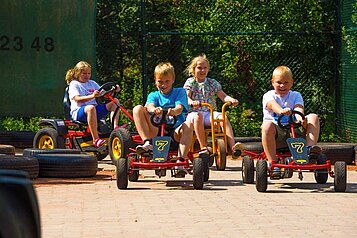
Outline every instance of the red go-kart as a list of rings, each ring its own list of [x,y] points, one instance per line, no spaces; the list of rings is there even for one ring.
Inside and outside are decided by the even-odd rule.
[[[277,162],[272,162],[270,169],[267,165],[267,159],[264,152],[258,153],[243,149],[242,153],[245,155],[242,162],[242,171],[243,183],[254,183],[254,161],[256,161],[256,189],[260,192],[264,192],[267,190],[268,178],[273,179],[278,179],[291,178],[294,172],[298,173],[299,180],[303,179],[302,172],[313,172],[315,179],[318,184],[326,184],[329,174],[334,180],[334,190],[337,192],[344,192],[346,189],[347,174],[346,169],[346,163],[343,161],[336,161],[334,165],[334,171],[332,171],[331,164],[327,157],[322,153],[315,155],[310,155],[309,156],[305,138],[295,138],[295,128],[301,126],[301,124],[295,120],[295,114],[300,115],[304,120],[304,114],[294,110],[290,116],[288,124],[282,125],[281,119],[285,116],[281,115],[278,120],[278,125],[283,128],[290,129],[291,138],[287,139],[288,148],[278,149],[276,154]],[[279,168],[280,172],[278,174],[271,168]]]
[[[171,137],[167,136],[173,128],[176,121],[175,117],[171,118],[167,116],[167,109],[164,109],[163,114],[161,117],[154,115],[150,117],[152,124],[160,128],[160,136],[155,137],[152,139],[153,151],[146,152],[139,154],[134,148],[130,148],[128,145],[133,144],[129,140],[121,142],[123,143],[129,153],[122,157],[118,158],[118,161],[116,165],[117,185],[118,189],[126,189],[128,185],[128,181],[134,182],[138,180],[140,170],[153,170],[157,176],[162,177],[166,176],[166,171],[170,169],[172,177],[176,177],[179,171],[184,171],[189,174],[193,174],[193,187],[196,189],[202,189],[204,184],[209,178],[209,154],[200,153],[198,157],[194,158],[201,150],[188,152],[188,159],[183,161],[177,161],[177,151],[178,145],[171,142]]]

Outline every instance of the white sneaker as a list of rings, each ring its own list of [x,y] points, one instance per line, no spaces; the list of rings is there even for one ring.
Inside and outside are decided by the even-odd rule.
[[[142,145],[138,145],[136,148],[136,152],[139,154],[143,154],[142,153],[151,151],[153,150],[153,146],[148,142],[146,142]]]

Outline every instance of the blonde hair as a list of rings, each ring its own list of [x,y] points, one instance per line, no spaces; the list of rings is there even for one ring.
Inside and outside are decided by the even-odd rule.
[[[90,68],[91,70],[91,65],[88,63],[84,61],[81,61],[77,63],[74,68],[68,70],[66,74],[65,79],[68,85],[69,85],[72,80],[78,80],[79,76],[84,69]]]
[[[292,72],[287,66],[279,66],[274,69],[272,77],[272,81],[273,81],[276,75],[283,75],[287,77],[293,81],[293,77]]]
[[[208,72],[210,68],[210,64],[208,59],[205,54],[202,54],[192,59],[190,63],[187,67],[185,71],[187,75],[192,76],[194,76],[195,69],[197,66],[197,62],[202,60],[206,61],[207,65],[207,70]]]
[[[174,68],[172,64],[168,62],[164,62],[166,63],[161,63],[156,66],[154,72],[154,76],[155,80],[159,77],[168,75],[172,76],[175,81],[175,73]]]

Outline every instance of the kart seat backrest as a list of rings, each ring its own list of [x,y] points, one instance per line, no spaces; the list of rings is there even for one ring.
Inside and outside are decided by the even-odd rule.
[[[69,87],[68,85],[65,89],[64,97],[63,99],[63,103],[64,109],[65,119],[70,120],[71,120],[70,111],[71,105],[69,97],[69,91],[68,93]]]

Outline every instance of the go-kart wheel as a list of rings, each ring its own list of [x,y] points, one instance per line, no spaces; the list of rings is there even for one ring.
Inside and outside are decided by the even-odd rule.
[[[256,164],[256,187],[257,191],[261,192],[265,192],[267,190],[268,180],[267,182],[268,177],[267,172],[267,161],[265,160],[258,160]]]
[[[314,172],[314,176],[317,183],[320,184],[325,184],[327,182],[328,178],[328,174],[327,169],[319,169]],[[327,159],[326,155],[322,154],[319,154],[317,160],[317,164],[325,164],[327,160]]]
[[[193,159],[193,185],[195,189],[199,190],[203,188],[204,178],[204,163],[202,158],[200,157]]]
[[[226,167],[226,154],[227,156],[226,146],[223,139],[218,139],[217,142],[217,155],[215,157],[216,166],[217,170],[224,171]]]
[[[334,172],[335,176],[334,181],[334,188],[335,192],[345,192],[346,189],[347,177],[346,163],[343,161],[336,161],[334,165]]]
[[[116,165],[117,161],[121,158],[125,158],[129,152],[131,147],[133,147],[133,142],[130,133],[127,129],[123,128],[119,128],[111,132],[109,139],[109,154],[113,164]]]
[[[128,175],[129,181],[134,182],[138,181],[139,175],[139,171],[137,170],[133,170],[132,171],[130,166],[131,162],[131,161],[135,160],[134,158],[130,157],[128,157],[128,171],[130,171],[131,170],[131,171]]]
[[[244,156],[242,162],[242,173],[243,183],[251,184],[254,183],[254,161],[249,158],[251,157],[247,156]]]
[[[35,134],[33,144],[33,148],[44,149],[46,149],[65,148],[64,143],[64,139],[63,137],[58,135],[58,133],[55,129],[51,128],[44,128],[40,130]]]
[[[209,162],[210,156],[207,154],[200,154],[199,157],[202,158],[203,164],[203,178],[204,182],[207,182],[209,179],[209,171],[210,173],[209,166]]]
[[[126,189],[128,185],[128,174],[127,159],[123,158],[120,158],[117,162],[116,166],[116,170],[117,184],[118,189]]]

